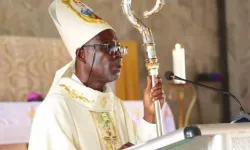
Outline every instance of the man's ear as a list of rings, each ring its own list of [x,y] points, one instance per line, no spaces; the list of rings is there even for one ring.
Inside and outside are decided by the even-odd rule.
[[[86,63],[85,54],[84,49],[78,48],[76,51],[76,59],[77,59],[85,63]]]

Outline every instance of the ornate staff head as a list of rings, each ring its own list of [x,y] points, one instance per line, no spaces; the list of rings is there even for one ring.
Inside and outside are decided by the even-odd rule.
[[[145,11],[144,13],[144,17],[146,18],[152,15],[157,13],[163,6],[165,4],[164,0],[156,0],[156,3],[154,7],[149,11]]]
[[[143,47],[145,48],[146,54],[146,67],[148,71],[149,75],[155,76],[158,75],[158,71],[159,65],[158,60],[156,55],[155,46],[153,35],[150,29],[143,24],[143,22],[136,17],[131,7],[131,0],[124,0],[122,1],[122,5],[123,11],[124,13],[135,28],[142,34],[143,42]],[[152,10],[144,12],[144,17],[147,18],[147,17],[156,13],[161,9],[164,4],[164,0],[157,0],[156,4],[152,9]]]

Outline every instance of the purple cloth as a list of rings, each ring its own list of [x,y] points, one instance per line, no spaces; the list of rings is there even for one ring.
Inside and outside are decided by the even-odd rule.
[[[36,92],[32,92],[27,96],[27,100],[28,102],[39,99],[42,99],[42,97],[40,93]]]

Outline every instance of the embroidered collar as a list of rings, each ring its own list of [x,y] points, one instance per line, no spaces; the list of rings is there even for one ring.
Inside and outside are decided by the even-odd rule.
[[[99,112],[108,112],[113,110],[113,108],[115,96],[112,91],[110,87],[107,85],[106,84],[103,92],[101,92],[87,87],[83,84],[81,82],[74,73],[72,77],[73,78],[63,78],[59,81],[58,85],[61,90],[60,90],[63,94],[63,95],[67,97],[68,99],[73,100],[82,105],[85,107],[86,107],[92,111]]]

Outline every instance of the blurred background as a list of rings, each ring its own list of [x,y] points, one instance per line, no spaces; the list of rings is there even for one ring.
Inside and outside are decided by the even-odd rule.
[[[166,1],[164,8],[155,15],[145,19],[143,17],[143,12],[150,9],[155,5],[155,1],[149,0],[134,0],[131,5],[138,17],[152,30],[156,45],[156,50],[160,65],[159,74],[163,81],[164,85],[164,89],[167,95],[166,101],[170,107],[177,128],[179,128],[180,106],[179,93],[179,86],[171,83],[164,78],[165,71],[173,71],[173,51],[177,42],[185,49],[185,57],[186,79],[192,80],[213,87],[223,89],[232,93],[240,100],[246,111],[250,110],[249,100],[250,96],[249,88],[250,58],[249,43],[250,35],[249,24],[250,16],[249,12],[250,4],[250,0],[174,0]],[[0,102],[26,102],[29,95],[33,92],[37,92],[43,97],[45,97],[53,80],[55,72],[70,61],[70,57],[48,13],[48,8],[52,0],[0,0],[0,98]],[[142,46],[142,38],[138,31],[132,26],[122,11],[121,4],[121,0],[84,0],[83,2],[89,6],[115,29],[120,40],[129,47],[129,54],[124,60],[124,68],[121,79],[114,83],[114,90],[119,97],[125,101],[134,100],[143,100],[143,91],[145,87],[147,72],[145,66],[145,52]],[[191,113],[189,117],[188,124],[204,124],[229,122],[239,115],[239,107],[235,101],[221,93],[208,90],[201,87],[194,87],[190,84],[182,85],[182,94],[184,94],[182,102],[183,116],[185,116],[193,99],[197,100],[193,104]],[[134,91],[132,94],[127,89]]]

